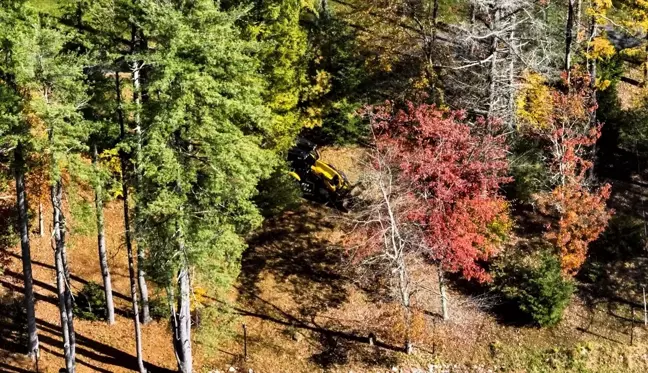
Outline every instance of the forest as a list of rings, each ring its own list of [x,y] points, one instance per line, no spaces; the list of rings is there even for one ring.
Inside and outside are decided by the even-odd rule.
[[[648,216],[648,0],[0,0],[0,372],[181,372],[367,372],[436,373],[648,372]]]

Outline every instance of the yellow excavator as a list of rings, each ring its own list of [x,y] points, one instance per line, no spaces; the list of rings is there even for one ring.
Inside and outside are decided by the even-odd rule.
[[[303,138],[298,138],[296,144],[288,153],[288,159],[291,169],[290,173],[296,180],[299,184],[304,197],[318,202],[330,205],[344,211],[348,210],[350,199],[350,194],[352,187],[345,174],[337,169],[333,166],[321,160],[320,155],[315,144]]]

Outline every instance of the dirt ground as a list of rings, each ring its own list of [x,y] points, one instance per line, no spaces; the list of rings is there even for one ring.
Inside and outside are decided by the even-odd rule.
[[[389,294],[380,290],[385,284],[370,280],[358,280],[357,269],[340,244],[344,237],[340,224],[345,215],[325,207],[305,202],[301,208],[269,220],[249,240],[249,248],[243,255],[240,276],[229,302],[214,302],[233,317],[211,336],[197,335],[194,352],[196,372],[227,371],[232,365],[240,372],[280,373],[319,372],[384,372],[401,369],[437,367],[451,372],[648,372],[647,338],[638,308],[576,298],[568,310],[562,323],[554,328],[540,329],[515,325],[505,318],[496,298],[488,293],[470,291],[470,286],[454,281],[449,292],[451,321],[441,321],[435,269],[428,266],[416,268],[413,274],[423,290],[416,297],[414,321],[415,354],[403,354],[404,329],[402,313]],[[120,204],[111,204],[106,211],[108,250],[118,311],[115,326],[76,319],[78,372],[126,372],[136,370],[132,322],[128,317],[128,275],[124,248],[120,246],[122,232]],[[53,255],[48,238],[33,234],[32,241],[38,324],[42,354],[39,367],[41,372],[57,372],[63,365],[61,340],[58,331],[59,320],[54,289]],[[94,233],[78,234],[70,233],[69,258],[74,288],[78,292],[87,281],[101,282]],[[163,321],[144,326],[143,333],[145,360],[151,372],[176,371],[168,324]],[[0,372],[19,373],[35,371],[33,365],[21,355],[21,327],[0,316]],[[18,247],[9,250],[9,262],[0,278],[0,300],[4,309],[23,292]],[[353,183],[357,181],[362,151],[358,149],[324,149],[322,157],[346,172]],[[243,324],[247,333],[247,343],[244,347]]]

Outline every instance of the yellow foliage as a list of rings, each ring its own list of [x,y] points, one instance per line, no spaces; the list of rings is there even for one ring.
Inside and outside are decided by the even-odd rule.
[[[193,311],[198,308],[202,308],[207,304],[208,298],[206,289],[202,287],[196,286],[193,290],[193,296],[190,303],[190,310]]]
[[[523,83],[516,98],[516,115],[522,127],[526,126],[532,129],[545,129],[550,125],[553,110],[551,90],[546,84],[544,77],[537,73],[533,72],[525,72],[523,76]]]
[[[593,16],[595,19],[597,24],[603,24],[607,23],[607,13],[613,6],[612,0],[592,0],[591,7],[588,8],[586,12],[588,16]]]
[[[610,80],[606,79],[600,80],[602,79],[598,78],[596,80],[596,88],[601,91],[603,91],[607,89],[610,86],[611,82]]]
[[[609,58],[613,56],[616,52],[615,48],[609,40],[606,37],[600,36],[593,39],[589,44],[589,51],[586,56],[591,59],[596,59],[601,60]]]

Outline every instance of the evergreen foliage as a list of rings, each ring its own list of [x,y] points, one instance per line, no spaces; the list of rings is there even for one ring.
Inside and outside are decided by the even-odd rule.
[[[84,286],[75,297],[75,315],[76,315],[83,319],[92,321],[103,320],[106,318],[105,309],[106,311],[106,301],[104,291],[102,286],[92,281],[84,285]]]
[[[569,302],[574,289],[573,280],[563,277],[560,261],[544,248],[534,255],[523,258],[516,258],[510,261],[495,271],[495,280],[496,288],[508,299],[514,302],[520,310],[528,316],[531,321],[540,326],[549,326],[554,325],[560,321],[563,313]]]

